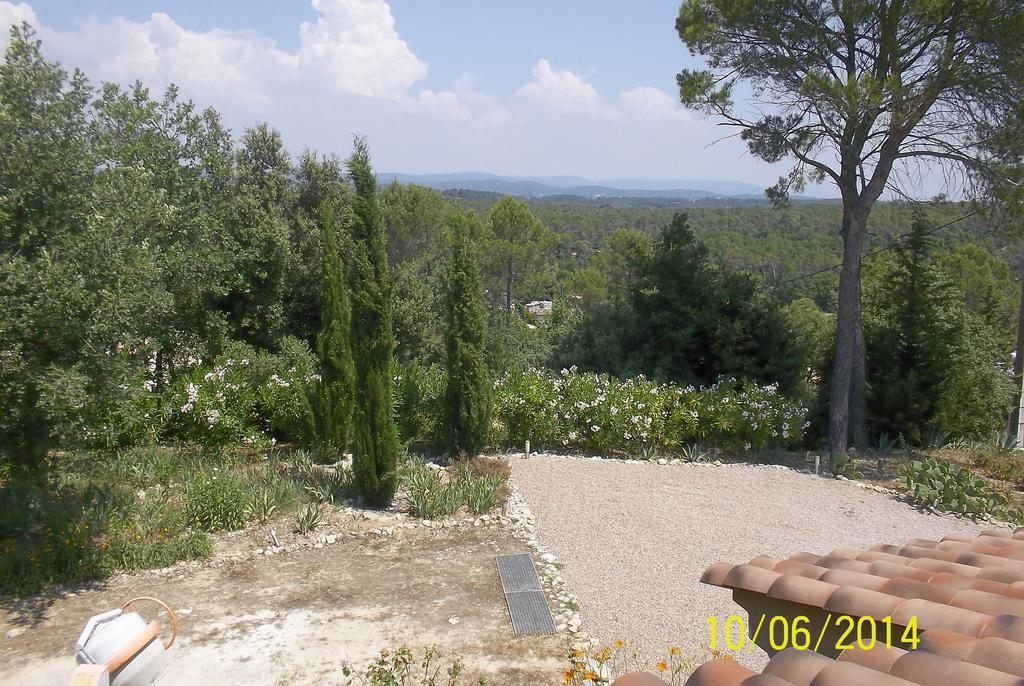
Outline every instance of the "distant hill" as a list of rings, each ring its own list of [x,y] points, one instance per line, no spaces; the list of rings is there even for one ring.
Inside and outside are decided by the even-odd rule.
[[[505,176],[476,172],[443,174],[378,173],[378,183],[385,184],[394,181],[417,184],[441,190],[457,189],[515,195],[534,198],[553,196],[576,196],[586,198],[653,198],[693,200],[733,197],[763,196],[763,189],[743,182],[654,178],[625,178],[597,181],[571,176],[537,177]]]

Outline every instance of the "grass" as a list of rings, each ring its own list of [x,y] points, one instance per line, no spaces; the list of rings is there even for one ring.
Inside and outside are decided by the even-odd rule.
[[[134,570],[168,566],[178,561],[210,557],[212,547],[211,532],[236,529],[297,510],[305,500],[336,502],[350,494],[351,480],[347,472],[327,472],[315,469],[303,453],[278,450],[269,452],[223,451],[185,445],[172,447],[145,447],[112,454],[69,453],[52,455],[44,468],[0,473],[0,595],[27,595],[56,583],[79,582],[101,578],[119,570]],[[308,493],[311,485],[322,489],[323,498]]]

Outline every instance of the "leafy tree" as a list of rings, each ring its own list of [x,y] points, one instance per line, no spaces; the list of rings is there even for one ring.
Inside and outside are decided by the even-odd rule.
[[[513,314],[512,306],[514,290],[522,279],[540,264],[553,244],[554,238],[549,230],[533,214],[525,201],[505,195],[493,205],[488,216],[488,220],[491,236],[487,246],[496,285],[503,295],[504,349],[508,349],[509,331]]]
[[[391,317],[391,285],[383,224],[376,194],[376,184],[365,139],[356,137],[354,151],[346,163],[354,188],[352,235],[354,251],[349,272],[352,314],[352,345],[355,374],[355,399],[353,429],[353,470],[358,490],[369,503],[381,507],[389,505],[397,487],[398,441],[393,413],[391,368],[394,345]]]
[[[729,0],[683,0],[676,23],[679,36],[692,52],[706,58],[709,69],[685,69],[677,75],[682,103],[716,115],[737,129],[753,154],[773,164],[791,156],[796,166],[767,193],[775,201],[782,202],[809,182],[833,182],[841,194],[843,255],[839,284],[836,352],[830,390],[829,449],[844,451],[851,427],[857,444],[866,440],[863,422],[863,339],[860,322],[860,261],[868,218],[884,190],[896,191],[923,166],[936,165],[963,176],[969,188],[981,190],[1004,178],[1019,178],[1023,156],[1013,154],[1021,145],[1007,127],[1024,113],[1024,7],[1015,0],[908,2],[785,0],[752,3]],[[744,110],[734,106],[733,91],[746,83],[770,106]]]
[[[446,403],[446,436],[450,453],[455,456],[474,456],[483,449],[489,428],[491,409],[490,393],[491,389],[485,356],[485,346],[487,319],[479,270],[474,248],[470,240],[470,226],[475,220],[475,215],[452,212],[448,220],[452,236],[452,251],[445,275],[445,301],[446,323],[445,335],[447,380]]]
[[[354,374],[351,344],[351,315],[343,262],[341,257],[333,211],[329,202],[325,201],[321,207],[321,219],[323,254],[323,304],[321,310],[321,329],[317,337],[317,350],[321,377],[312,385],[311,394],[312,439],[320,455],[332,462],[348,447],[352,420],[354,389]]]
[[[294,171],[294,201],[289,208],[288,223],[291,247],[285,267],[283,305],[286,325],[290,333],[312,341],[320,329],[320,314],[323,259],[321,207],[327,202],[338,227],[347,226],[351,219],[351,191],[345,181],[341,161],[335,156],[319,156],[308,150],[300,155]],[[350,254],[351,241],[347,231],[336,231],[340,254]]]
[[[918,212],[909,236],[892,258],[891,264],[880,263],[884,270],[877,278],[866,282],[868,298],[865,338],[867,347],[868,408],[873,430],[894,436],[901,433],[909,441],[919,443],[930,428],[949,357],[950,346],[958,333],[946,307],[952,292],[932,260],[932,241],[925,216]]]
[[[436,190],[413,184],[401,184],[395,181],[384,188],[379,194],[387,235],[388,255],[392,266],[405,262],[413,262],[418,270],[429,274],[437,260],[445,243],[445,215],[448,205]]]
[[[564,366],[570,364],[623,376],[642,374],[685,384],[710,384],[722,377],[749,378],[778,383],[785,393],[798,389],[806,371],[806,351],[795,337],[779,303],[760,291],[751,275],[722,269],[709,261],[707,248],[694,236],[685,214],[678,214],[663,230],[649,254],[637,251],[629,262],[629,293],[587,313],[563,346],[557,360]]]

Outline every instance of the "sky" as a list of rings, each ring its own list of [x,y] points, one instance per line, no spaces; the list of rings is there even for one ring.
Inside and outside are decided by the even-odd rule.
[[[346,156],[354,133],[367,135],[376,169],[383,172],[432,173],[477,171],[513,175],[574,175],[596,180],[626,177],[658,177],[743,181],[767,187],[788,169],[754,159],[737,139],[720,140],[729,131],[678,104],[674,77],[681,67],[701,64],[683,46],[673,28],[679,0],[518,0],[514,2],[481,2],[477,0],[184,0],[157,2],[150,0],[38,0],[16,3],[0,0],[0,24],[28,21],[36,28],[46,57],[83,70],[94,83],[143,81],[157,93],[172,82],[199,105],[217,108],[237,137],[245,127],[264,121],[279,129],[293,154],[305,148]]]

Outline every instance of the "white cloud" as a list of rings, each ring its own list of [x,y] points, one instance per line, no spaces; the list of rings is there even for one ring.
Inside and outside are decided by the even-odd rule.
[[[600,115],[609,114],[609,110],[602,105],[598,92],[593,86],[571,71],[553,69],[548,59],[539,59],[533,67],[534,80],[521,87],[517,92],[519,96],[547,106],[556,111],[567,113]]]
[[[277,48],[272,41],[252,32],[215,29],[204,32],[190,31],[180,26],[167,14],[154,12],[146,22],[134,22],[121,18],[105,21],[91,19],[81,24],[78,32],[54,34],[53,41],[81,63],[92,63],[88,71],[95,77],[124,84],[139,79],[153,86],[162,87],[174,82],[190,94],[208,102],[216,102],[225,98],[266,103],[272,98],[274,84],[294,78],[298,64],[297,57]]]
[[[648,86],[639,86],[632,89],[620,92],[618,98],[620,108],[628,115],[651,120],[682,120],[696,122],[694,118],[682,107],[678,101],[665,92],[657,88]]]
[[[20,3],[0,2],[0,48],[5,50],[9,42],[9,29],[12,25],[19,24],[26,21],[35,26],[39,24],[32,7],[26,3]]]
[[[427,64],[416,57],[397,32],[390,7],[384,0],[313,0],[312,6],[323,15],[315,23],[303,22],[300,28],[301,49],[299,55],[303,66],[321,70],[331,78],[335,86],[343,93],[382,98],[396,99],[404,95],[408,87],[426,76]]]

